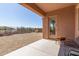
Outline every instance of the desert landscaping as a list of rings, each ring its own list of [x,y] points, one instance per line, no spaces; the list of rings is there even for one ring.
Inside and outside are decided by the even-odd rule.
[[[9,36],[1,36],[0,39],[0,56],[4,55],[11,52],[24,46],[34,42],[38,40],[42,39],[42,33],[38,33],[33,32],[31,33],[18,34],[14,34]]]

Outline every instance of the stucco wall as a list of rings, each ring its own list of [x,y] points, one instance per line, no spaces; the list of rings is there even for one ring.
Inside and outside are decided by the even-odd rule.
[[[76,14],[75,20],[76,18],[75,23],[75,37],[76,39],[79,35],[78,24],[78,13],[79,3],[76,7],[76,11],[75,16]]]
[[[57,19],[56,17],[57,21],[57,26],[56,24],[57,30],[57,35],[62,35],[66,37],[68,39],[74,39],[75,37],[75,6],[71,6],[69,7],[68,7],[61,9],[53,11],[47,14],[47,16],[52,16],[57,15]]]
[[[48,18],[49,20],[49,18],[47,16],[43,18],[43,38],[48,39],[49,37],[49,24],[48,26],[49,22]]]

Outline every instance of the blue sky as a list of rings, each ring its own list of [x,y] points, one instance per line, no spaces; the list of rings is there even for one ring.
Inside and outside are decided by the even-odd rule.
[[[13,3],[6,4],[4,3],[5,4],[0,4],[0,26],[8,26],[19,27],[23,26],[24,27],[40,27],[38,28],[42,27],[42,17],[38,15],[27,9],[19,4]]]

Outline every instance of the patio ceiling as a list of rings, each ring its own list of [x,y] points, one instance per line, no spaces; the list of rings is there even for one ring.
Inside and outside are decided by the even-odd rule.
[[[27,8],[38,14],[42,16],[44,16],[48,13],[53,11],[56,10],[70,6],[75,5],[77,4],[74,3],[22,3],[20,4]]]

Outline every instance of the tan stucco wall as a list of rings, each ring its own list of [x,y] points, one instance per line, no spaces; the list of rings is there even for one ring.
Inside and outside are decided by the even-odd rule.
[[[74,39],[75,38],[75,6],[66,7],[67,8],[59,9],[59,10],[56,10],[49,13],[48,13],[47,16],[53,16],[56,15],[57,16],[57,24],[56,27],[57,27],[57,35],[62,35],[65,36],[67,39]],[[48,27],[47,27],[46,28],[44,27],[44,30],[46,30],[44,31],[45,35],[44,35],[44,38],[45,38],[45,36],[47,37],[48,35],[47,35],[48,29],[47,29]],[[48,22],[44,19],[45,22],[44,22],[44,26],[48,24]],[[46,33],[45,33],[46,32]]]
[[[49,22],[48,18],[49,20],[49,18],[47,16],[43,18],[43,38],[48,39],[49,37],[49,24],[48,26]]]
[[[75,20],[76,18],[75,23],[75,37],[76,39],[79,35],[78,24],[78,16],[79,18],[78,13],[79,4],[78,3],[76,7],[76,11],[75,16],[76,14]]]

